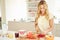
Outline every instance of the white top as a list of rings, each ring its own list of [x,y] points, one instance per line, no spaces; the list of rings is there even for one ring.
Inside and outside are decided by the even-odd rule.
[[[46,19],[45,16],[40,16],[38,20],[38,25],[41,31],[42,32],[48,28],[49,26],[50,28],[49,24],[49,20]],[[52,19],[53,17],[50,13],[49,15],[49,19]]]

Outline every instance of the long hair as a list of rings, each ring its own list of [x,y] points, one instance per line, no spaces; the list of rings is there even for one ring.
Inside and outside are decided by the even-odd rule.
[[[45,10],[45,17],[48,21],[49,17],[48,5],[45,3],[47,2],[43,0],[38,3],[38,8],[36,17],[35,21],[36,23],[41,14],[41,11],[39,7],[42,5],[44,6]]]
[[[40,1],[38,4],[38,8],[36,18],[37,19],[40,17],[41,13],[40,8],[39,8],[42,4],[44,6],[45,10],[45,17],[48,21],[49,18],[49,15],[48,6],[45,1]]]

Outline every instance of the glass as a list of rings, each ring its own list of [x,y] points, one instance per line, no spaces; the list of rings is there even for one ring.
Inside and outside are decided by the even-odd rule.
[[[19,37],[19,33],[15,33],[15,38],[18,38]]]

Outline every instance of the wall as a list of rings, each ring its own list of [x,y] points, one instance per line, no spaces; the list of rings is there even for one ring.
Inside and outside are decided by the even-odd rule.
[[[0,18],[1,16],[1,0],[0,1]]]
[[[26,15],[27,17],[26,10],[27,10],[26,7],[26,0],[5,0],[6,8],[6,21],[14,21],[12,20],[16,19],[16,21],[20,21],[21,18],[27,18]]]

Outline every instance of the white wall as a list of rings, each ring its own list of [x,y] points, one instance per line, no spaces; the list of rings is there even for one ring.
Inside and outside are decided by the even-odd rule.
[[[1,16],[1,5],[0,7],[0,18]]]
[[[60,0],[55,0],[55,11],[54,11],[56,16],[58,17],[56,18],[60,18]]]
[[[46,0],[47,4],[48,4],[48,8],[51,13],[54,14],[54,10],[55,4],[55,0]]]
[[[6,17],[7,21],[13,21],[15,18],[17,22],[18,21],[22,18],[26,18],[27,15],[26,10],[27,10],[26,7],[26,0],[5,0],[6,6]]]
[[[1,0],[0,1],[0,18],[1,16]]]
[[[56,18],[55,20],[54,18],[54,23],[57,23],[57,25],[60,21],[60,0],[46,0],[49,8],[49,10]]]

